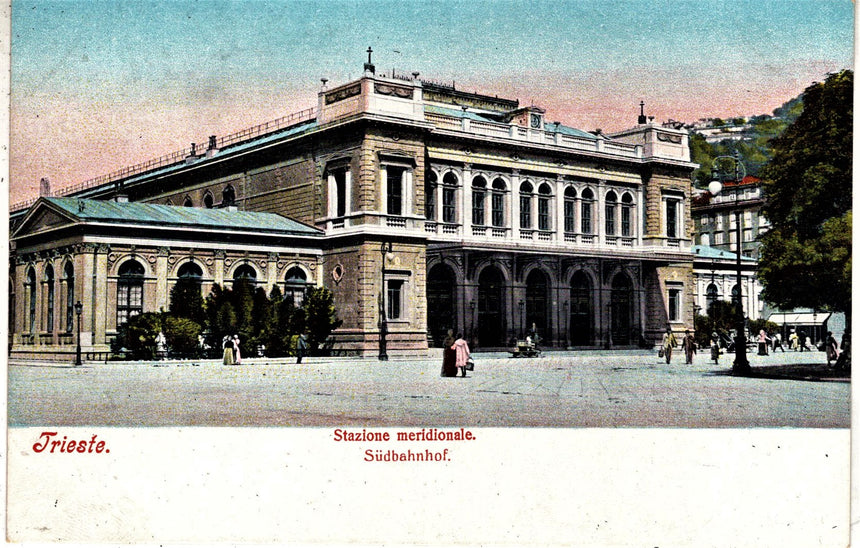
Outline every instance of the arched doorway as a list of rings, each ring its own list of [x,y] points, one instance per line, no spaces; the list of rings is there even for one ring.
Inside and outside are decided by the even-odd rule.
[[[506,330],[504,315],[505,309],[505,294],[504,279],[498,268],[490,265],[481,272],[478,282],[478,342],[481,347],[504,346]]]
[[[525,321],[524,332],[527,333],[534,331],[541,339],[546,339],[550,334],[550,327],[548,318],[549,302],[549,283],[545,273],[537,269],[530,272],[526,279],[526,292]]]
[[[571,277],[570,290],[570,310],[569,339],[573,346],[587,346],[593,344],[593,289],[589,277],[582,271],[578,271]]]
[[[456,330],[457,326],[455,289],[456,285],[456,280],[454,272],[447,264],[437,264],[429,270],[427,284],[427,316],[428,332],[433,346],[440,347],[444,339],[448,329]]]
[[[631,343],[631,318],[633,306],[633,288],[632,283],[628,276],[622,273],[619,273],[614,276],[612,283],[610,306],[610,324],[612,343],[616,345],[627,345]]]

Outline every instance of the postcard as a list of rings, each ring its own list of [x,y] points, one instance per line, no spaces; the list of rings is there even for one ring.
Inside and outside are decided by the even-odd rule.
[[[118,2],[15,0],[5,10],[9,66],[7,248],[6,540],[13,543],[636,546],[842,546],[850,543],[853,88],[853,4],[849,2],[369,2],[234,1]]]

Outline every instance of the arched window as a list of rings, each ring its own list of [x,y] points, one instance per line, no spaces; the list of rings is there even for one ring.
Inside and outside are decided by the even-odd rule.
[[[251,266],[247,264],[243,264],[236,268],[234,272],[233,277],[234,282],[241,279],[247,281],[253,287],[256,283],[257,277],[257,273],[255,269]]]
[[[485,225],[485,201],[487,190],[487,180],[482,176],[478,175],[473,178],[472,183],[472,221],[473,225],[481,226]]]
[[[713,283],[708,285],[706,292],[706,312],[709,311],[713,303],[717,301],[719,297],[718,290],[717,286]]]
[[[576,232],[575,215],[576,198],[577,194],[575,188],[569,185],[564,192],[564,228],[565,232],[570,233]]]
[[[25,286],[25,294],[27,299],[28,315],[28,320],[27,331],[31,333],[35,333],[36,327],[36,307],[37,287],[35,270],[31,267],[28,271]]]
[[[143,297],[144,267],[137,261],[132,259],[127,261],[121,265],[118,272],[119,276],[117,287],[117,327],[123,325],[131,318],[143,312]]]
[[[230,184],[223,190],[222,197],[222,206],[229,206],[234,205],[236,198],[235,190]]]
[[[594,198],[594,193],[589,187],[583,190],[581,197],[581,211],[580,215],[581,221],[581,232],[584,234],[593,234],[592,218]]]
[[[542,183],[538,189],[538,229],[542,231],[547,231],[552,230],[551,215],[551,197],[552,191],[550,185],[546,183]]]
[[[455,173],[449,171],[443,176],[442,199],[442,220],[446,223],[456,223],[456,190],[459,183],[459,179]]]
[[[214,199],[211,193],[207,191],[204,196],[203,201],[204,207],[208,209],[212,208],[214,203]]]
[[[605,227],[606,235],[611,236],[616,235],[616,218],[615,220],[617,205],[617,196],[614,191],[610,191],[606,194],[605,203]]]
[[[186,196],[184,200],[183,205],[185,207],[193,207],[193,203],[192,199],[188,196]]]
[[[425,218],[429,221],[436,221],[436,195],[438,183],[438,179],[436,173],[431,170],[427,172],[425,183]]]
[[[505,194],[507,190],[507,186],[505,182],[502,178],[498,177],[492,181],[491,208],[492,226],[497,227],[504,227],[506,223],[505,216]]]
[[[196,264],[192,262],[187,262],[179,268],[177,274],[179,279],[191,281],[199,283],[203,275],[202,269]]]
[[[64,276],[66,289],[65,310],[65,331],[70,334],[74,328],[74,314],[75,292],[75,282],[74,267],[71,262],[67,262],[64,269]]]
[[[532,197],[534,190],[532,184],[528,181],[523,181],[520,186],[520,228],[525,229],[532,229],[532,215],[531,211],[532,207]]]
[[[633,215],[633,198],[629,193],[625,193],[622,197],[621,202],[621,235],[624,237],[629,237],[633,235],[633,225],[632,221]]]
[[[296,308],[300,308],[303,304],[308,284],[306,275],[303,269],[297,266],[293,266],[286,273],[284,298],[291,301]]]
[[[47,310],[45,332],[52,333],[54,329],[55,303],[55,288],[54,284],[55,280],[53,265],[47,265],[45,272],[46,298]]]

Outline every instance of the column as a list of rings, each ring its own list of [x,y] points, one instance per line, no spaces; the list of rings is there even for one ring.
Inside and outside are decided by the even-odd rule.
[[[277,276],[278,263],[279,254],[275,252],[270,252],[267,257],[266,286],[266,293],[269,294],[278,281]]]
[[[462,174],[461,187],[461,195],[458,201],[461,206],[460,214],[461,224],[461,234],[464,236],[471,236],[471,228],[472,224],[471,219],[472,199],[471,186],[472,172],[470,163],[464,163]]]
[[[223,287],[224,281],[224,267],[226,252],[223,250],[214,250],[214,260],[212,268],[213,283]]]
[[[596,221],[596,230],[595,232],[598,236],[598,245],[602,247],[606,245],[605,218],[605,181],[600,180],[598,184],[597,197],[595,204],[597,210],[593,216]]]
[[[564,179],[562,175],[557,175],[555,190],[554,241],[558,243],[564,242]]]
[[[93,272],[93,299],[90,309],[90,314],[98,314],[91,321],[91,329],[90,340],[85,339],[82,332],[82,345],[106,344],[106,327],[109,314],[101,312],[107,308],[107,302],[113,302],[115,311],[116,295],[108,295],[108,258],[109,246],[102,243],[94,253]]]
[[[520,237],[519,232],[520,227],[519,210],[519,186],[520,182],[519,177],[519,170],[512,170],[511,177],[510,199],[508,209],[510,212],[510,217],[511,237],[518,241]]]
[[[168,261],[170,254],[170,249],[167,247],[158,247],[155,266],[156,290],[155,311],[163,310],[168,312],[169,308],[168,271]]]

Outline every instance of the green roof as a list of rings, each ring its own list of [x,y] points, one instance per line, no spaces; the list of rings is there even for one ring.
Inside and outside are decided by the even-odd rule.
[[[131,202],[120,202],[84,199],[69,197],[43,198],[47,202],[63,210],[70,215],[83,221],[98,221],[112,223],[150,224],[160,226],[215,228],[224,230],[251,231],[305,235],[321,235],[323,231],[277,214],[247,211],[174,206]]]
[[[715,259],[736,260],[737,256],[736,252],[731,252],[708,246],[696,245],[691,247],[693,254],[697,257],[708,259]],[[748,256],[742,255],[740,260],[744,261],[755,262],[754,258]]]

